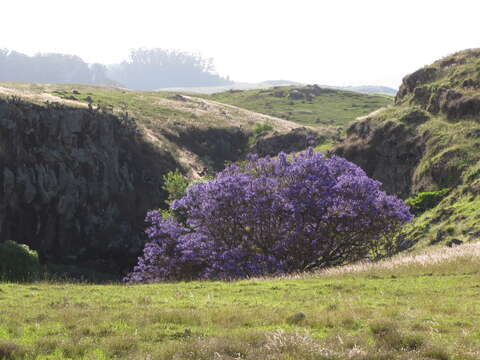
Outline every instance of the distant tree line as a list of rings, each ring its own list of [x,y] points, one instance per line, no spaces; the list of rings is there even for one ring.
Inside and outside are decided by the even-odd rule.
[[[98,84],[110,84],[113,82],[107,78],[107,66],[99,64],[87,64],[79,56],[53,53],[30,56],[14,51],[10,51],[6,49],[0,49],[0,81],[32,82],[47,83],[75,83]]]
[[[29,56],[18,52],[0,48],[0,81],[52,83],[101,84],[112,85],[118,85],[137,90],[152,90],[169,87],[204,86],[215,86],[228,84],[232,82],[213,73],[214,69],[212,59],[204,59],[202,56],[180,51],[159,49],[141,49],[132,50],[128,60],[116,65],[90,64],[86,63],[79,56],[54,53],[40,54]]]
[[[110,78],[132,89],[153,90],[168,87],[207,86],[213,86],[228,85],[232,82],[213,73],[214,68],[212,59],[205,59],[198,55],[180,51],[173,50],[153,49],[141,49],[131,50],[129,60],[117,65],[110,66],[108,73]]]

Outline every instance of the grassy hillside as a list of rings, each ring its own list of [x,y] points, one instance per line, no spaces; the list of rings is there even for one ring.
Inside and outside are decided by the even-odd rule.
[[[251,90],[266,89],[274,87],[291,86],[302,86],[305,84],[284,80],[274,80],[257,83],[235,83],[231,85],[223,86],[193,87],[163,88],[158,90],[164,91],[168,91],[186,93],[211,94],[219,93],[234,90]],[[341,86],[323,85],[323,84],[319,87],[328,88],[367,94],[381,94],[391,96],[396,96],[397,90],[389,87],[372,85],[354,86]]]
[[[343,127],[357,117],[365,115],[379,108],[392,104],[392,98],[385,95],[371,95],[341,90],[322,88],[315,86],[284,86],[268,89],[241,91],[230,91],[214,94],[206,98],[237,106],[261,113],[286,119],[303,125],[318,126],[326,125],[331,126]]]
[[[347,140],[337,149],[337,153],[359,164],[371,175],[383,182],[387,190],[405,198],[419,193],[449,189],[446,195],[439,203],[417,216],[414,222],[406,231],[407,244],[422,247],[437,243],[476,241],[480,236],[480,123],[480,49],[463,51],[446,57],[405,77],[396,99],[394,107],[372,114],[351,125],[347,132]]]
[[[194,87],[185,87],[165,88],[161,88],[157,90],[164,91],[187,93],[210,94],[228,91],[231,90],[242,90],[263,89],[270,88],[276,86],[302,85],[301,83],[285,80],[272,80],[256,83],[248,83],[236,82],[232,84],[228,85],[218,86]]]
[[[352,91],[369,94],[382,94],[391,96],[395,96],[397,92],[397,90],[393,88],[384,86],[372,85],[360,85],[358,86],[324,86],[327,87],[336,88],[338,89]],[[322,87],[325,85],[321,85]]]
[[[103,111],[122,116],[126,113],[134,118],[147,141],[172,154],[184,166],[184,171],[196,178],[209,169],[215,171],[221,169],[226,161],[237,160],[250,150],[247,141],[257,127],[266,125],[279,135],[286,134],[302,126],[294,122],[250,111],[233,106],[195,97],[179,95],[171,92],[161,92],[133,91],[112,87],[100,86],[48,84],[11,83],[0,83],[0,96],[18,96],[29,101],[43,104],[45,102],[60,103],[66,106],[87,107],[89,102],[95,108],[100,107]],[[334,135],[334,128],[324,127],[315,131],[326,137]]]
[[[9,359],[270,359],[478,359],[480,355],[480,305],[479,281],[480,247],[478,243],[450,249],[441,247],[417,255],[405,255],[375,264],[354,265],[313,274],[280,279],[262,279],[234,282],[192,282],[133,286],[111,285],[104,286],[60,283],[0,284],[0,358]]]
[[[292,143],[292,136],[281,137],[294,131],[293,135],[295,144],[301,136],[305,137],[299,129],[306,126],[307,131],[314,131],[317,135],[318,149],[324,151],[330,148],[332,143],[337,142],[344,126],[355,118],[392,103],[392,97],[377,95],[370,95],[331,89],[322,89],[315,86],[297,87],[293,86],[275,87],[267,90],[231,91],[202,97],[182,95],[172,92],[131,91],[126,89],[104,86],[18,83],[0,83],[0,96],[19,96],[35,103],[60,103],[66,106],[87,107],[89,103],[95,108],[99,107],[104,111],[122,116],[127,113],[135,119],[146,139],[155,144],[161,149],[170,153],[183,165],[185,171],[195,178],[209,169],[215,171],[221,169],[225,161],[234,161],[250,151],[266,149],[272,154],[281,150],[284,142]],[[263,140],[265,134],[267,145],[256,146]],[[301,142],[291,150],[301,150]]]

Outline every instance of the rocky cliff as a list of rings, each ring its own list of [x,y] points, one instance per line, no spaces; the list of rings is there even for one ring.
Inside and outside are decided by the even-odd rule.
[[[395,105],[375,112],[354,122],[348,129],[345,141],[334,152],[360,165],[371,176],[383,182],[385,189],[404,198],[420,192],[450,189],[449,194],[437,207],[418,217],[412,227],[411,233],[415,241],[426,239],[433,243],[437,242],[437,232],[447,228],[451,229],[448,236],[466,241],[471,239],[471,234],[480,234],[477,222],[480,217],[480,108],[480,48],[456,53],[440,60],[405,77],[395,100]],[[444,235],[441,240],[448,240]]]
[[[417,110],[412,110],[411,112],[407,112],[396,121],[389,120],[381,121],[374,115],[366,117],[352,124],[347,130],[347,138],[345,142],[335,149],[336,154],[346,158],[363,168],[368,175],[382,182],[386,191],[404,198],[408,196],[416,186],[413,180],[414,171],[422,156],[424,149],[423,137],[417,134],[411,124],[425,122],[427,115]]]
[[[417,105],[432,114],[443,114],[450,120],[477,118],[480,111],[480,67],[479,63],[480,55],[480,49],[471,49],[448,56],[405,77],[395,99],[395,105]]]
[[[69,108],[58,104],[43,106],[12,98],[0,102],[0,239],[8,239],[27,244],[40,251],[43,259],[49,262],[69,262],[111,272],[119,271],[130,266],[142,245],[143,219],[147,210],[159,206],[164,198],[161,188],[161,175],[179,166],[173,157],[144,140],[133,121],[127,117],[122,118],[94,110]]]

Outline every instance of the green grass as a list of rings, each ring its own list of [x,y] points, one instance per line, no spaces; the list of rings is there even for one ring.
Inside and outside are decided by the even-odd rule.
[[[416,241],[415,248],[419,249],[427,247],[434,243],[439,243],[444,244],[454,239],[456,239],[466,242],[477,241],[480,237],[480,226],[478,225],[480,220],[480,198],[476,195],[480,188],[480,182],[476,181],[471,184],[461,186],[453,191],[434,208],[418,216],[411,224],[406,227],[405,232],[406,236]]]
[[[271,133],[275,136],[284,134],[303,125],[312,126],[325,141],[320,145],[319,150],[326,152],[340,141],[344,126],[355,118],[392,103],[392,98],[384,95],[371,95],[332,89],[322,89],[320,94],[304,100],[293,100],[288,97],[289,92],[299,88],[291,86],[260,90],[221,93],[212,95],[183,96],[172,92],[136,91],[106,86],[61,84],[0,83],[0,95],[14,94],[35,102],[64,102],[66,106],[86,106],[90,102],[94,108],[100,107],[106,111],[122,116],[126,113],[135,120],[147,141],[153,142],[156,147],[173,155],[183,166],[187,173],[192,168],[219,168],[223,160],[215,146],[210,146],[204,138],[209,138],[210,143],[221,141],[220,133],[239,129],[236,147],[233,152],[244,153],[248,152],[253,142],[243,144],[242,136]],[[273,96],[280,91],[285,93],[283,97]],[[282,119],[273,119],[271,115]],[[309,89],[307,86],[299,89]]]
[[[217,127],[239,126],[240,120],[242,128],[252,129],[260,123],[253,119],[234,109],[230,109],[221,104],[215,107],[201,99],[195,97],[187,98],[179,98],[177,93],[171,92],[149,91],[135,91],[107,86],[68,84],[11,83],[0,83],[0,96],[2,88],[13,91],[21,97],[25,97],[29,100],[34,102],[55,101],[43,95],[51,95],[67,101],[67,106],[86,106],[90,100],[94,108],[99,106],[119,114],[127,112],[141,124],[153,129],[163,129],[176,126]]]
[[[107,106],[112,106],[119,111],[123,106],[143,117],[153,116],[159,118],[165,118],[177,114],[170,107],[162,106],[155,100],[166,98],[172,95],[168,93],[148,92],[136,92],[114,88],[106,88],[96,87],[98,88],[83,89],[79,94],[75,94],[69,89],[73,86],[68,86],[70,88],[53,90],[51,94],[66,99],[75,100],[87,103],[89,97],[92,99],[94,106],[100,105]],[[177,115],[187,116],[187,113],[179,112]]]
[[[283,86],[267,89],[240,91],[228,91],[211,95],[203,95],[205,98],[237,106],[261,113],[286,119],[303,125],[316,126],[338,126],[343,127],[357,117],[366,115],[375,110],[392,104],[393,98],[386,95],[371,95],[347,91],[331,89],[324,89],[320,95],[314,97],[309,101],[305,99],[295,100],[291,99],[287,96],[291,90],[300,88],[293,86]],[[279,97],[274,95],[282,91],[285,96]]]
[[[127,286],[123,285],[95,285],[60,283],[40,283],[24,284],[0,283],[0,358],[38,359],[302,359],[477,359],[480,355],[480,261],[480,248],[474,244],[456,257],[439,262],[437,257],[446,252],[441,249],[427,259],[407,255],[391,264],[367,265],[319,274],[280,279],[261,279],[233,282],[193,282]]]
[[[300,126],[296,123],[272,118],[263,114],[257,114],[244,109],[192,96],[183,96],[173,92],[133,91],[116,87],[70,84],[47,84],[11,83],[0,83],[0,96],[16,95],[34,103],[56,102],[65,104],[63,106],[86,107],[90,104],[95,109],[112,112],[122,118],[126,114],[135,120],[138,129],[144,140],[154,146],[160,154],[170,153],[190,177],[198,178],[205,168],[210,172],[218,170],[224,166],[224,162],[237,160],[250,150],[247,140],[256,129],[273,130],[276,135],[282,135]],[[329,126],[316,131],[325,136],[330,136],[332,132]]]

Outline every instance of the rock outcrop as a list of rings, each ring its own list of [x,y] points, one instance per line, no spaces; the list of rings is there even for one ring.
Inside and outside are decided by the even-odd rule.
[[[250,151],[259,155],[260,156],[275,156],[280,152],[290,153],[304,150],[309,147],[313,147],[325,141],[325,138],[318,134],[318,133],[307,128],[296,128],[287,133],[280,134],[273,131],[266,134],[261,134],[254,139]]]
[[[367,174],[382,182],[386,191],[405,198],[421,192],[448,190],[448,195],[432,208],[420,213],[402,236],[402,248],[406,248],[419,242],[425,245],[442,244],[453,246],[463,241],[470,241],[475,238],[473,234],[480,217],[480,49],[472,49],[453,54],[405,77],[395,100],[395,105],[359,119],[351,125],[344,142],[333,151],[356,163],[366,170]]]
[[[451,120],[465,119],[477,116],[480,112],[480,49],[471,49],[451,55],[417,71],[405,77],[395,99],[396,105],[417,105],[433,114],[443,113]]]
[[[145,140],[130,118],[123,118],[93,110],[69,108],[56,104],[43,106],[12,99],[6,101],[0,99],[0,241],[9,239],[26,244],[39,251],[43,259],[49,262],[68,262],[110,272],[118,272],[130,268],[142,246],[143,240],[144,217],[147,210],[160,206],[165,196],[161,189],[161,177],[166,171],[175,169],[178,165],[172,156],[160,150]]]
[[[346,140],[336,149],[336,153],[356,163],[366,170],[369,175],[383,182],[385,190],[404,197],[416,192],[439,188],[456,186],[462,182],[462,174],[468,166],[475,163],[477,157],[472,151],[472,146],[477,146],[476,142],[477,126],[470,121],[480,121],[480,49],[474,49],[457,53],[440,60],[405,77],[395,100],[395,107],[374,113],[353,123],[348,130]],[[461,121],[466,121],[464,128],[454,125]]]
[[[417,136],[407,124],[411,122],[415,123],[424,121],[424,114],[415,111],[406,115],[402,122],[387,121],[379,123],[372,117],[368,117],[358,122],[353,123],[347,130],[347,139],[335,149],[335,153],[355,163],[365,170],[368,175],[382,182],[384,190],[404,198],[408,197],[413,187],[413,173],[422,156],[423,150],[423,142],[421,137]]]

